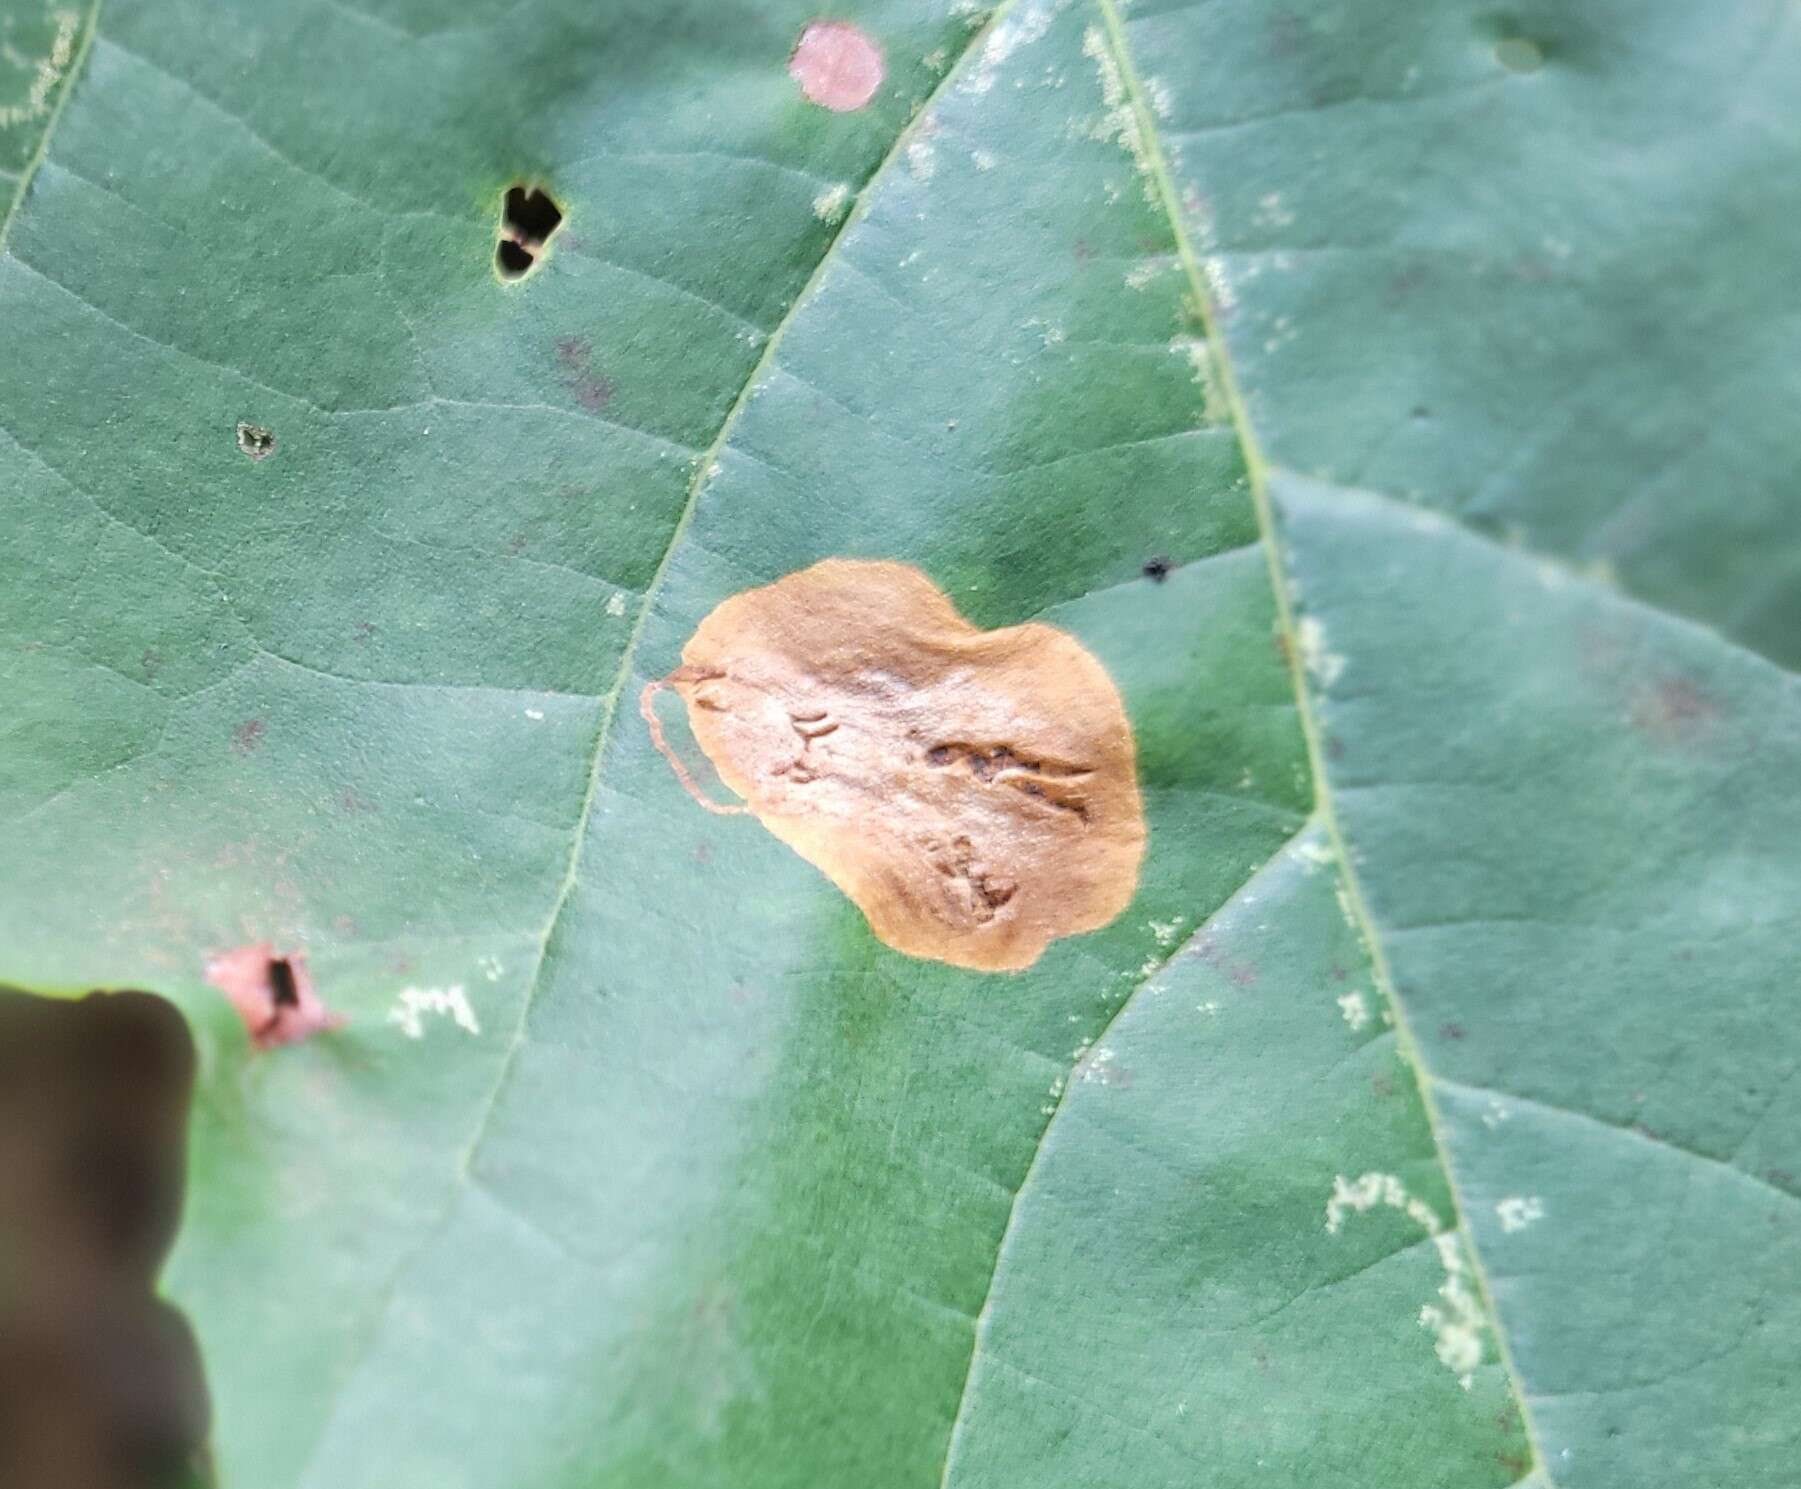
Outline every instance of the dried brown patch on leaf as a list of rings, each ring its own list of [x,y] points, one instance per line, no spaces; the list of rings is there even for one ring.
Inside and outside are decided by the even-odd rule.
[[[882,49],[856,25],[842,21],[815,20],[805,27],[791,56],[788,69],[809,101],[836,112],[851,112],[865,107],[877,92],[886,74]]]
[[[1033,964],[1052,940],[1097,929],[1118,916],[1134,893],[1146,839],[1133,736],[1120,696],[1102,665],[1069,634],[1036,622],[985,632],[960,617],[948,597],[915,567],[893,562],[829,560],[720,603],[688,641],[679,670],[645,691],[647,718],[656,689],[671,685],[685,700],[694,737],[724,783],[765,826],[823,872],[862,909],[878,939],[902,953],[981,970],[1019,969]],[[673,754],[665,750],[689,790],[704,801]]]
[[[339,1028],[345,1021],[319,999],[304,954],[277,951],[266,941],[239,947],[209,958],[204,971],[207,982],[224,993],[238,1013],[258,1050],[268,1050],[303,1040],[314,1034]]]

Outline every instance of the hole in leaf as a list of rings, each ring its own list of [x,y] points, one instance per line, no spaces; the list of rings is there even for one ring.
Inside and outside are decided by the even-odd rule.
[[[1142,566],[1142,574],[1154,582],[1160,583],[1167,579],[1174,566],[1169,558],[1159,555],[1146,560]]]
[[[151,1489],[203,1481],[208,1402],[198,1352],[184,1319],[154,1295],[155,1278],[178,1223],[195,1055],[186,1025],[169,1004],[142,992],[96,993],[78,1001],[40,998],[0,987],[0,1277],[0,1484],[93,1489]]]
[[[299,1007],[300,1000],[293,965],[286,956],[271,957],[268,966],[268,980],[273,1003],[276,1009]]]
[[[504,279],[519,279],[533,268],[552,236],[562,224],[564,214],[552,197],[541,188],[516,185],[507,190],[503,199],[499,240],[496,252],[497,270]]]
[[[204,970],[206,981],[226,995],[239,1015],[257,1050],[271,1050],[340,1028],[345,1020],[325,1005],[316,992],[305,956],[296,952],[276,952],[268,942],[256,942],[209,957]]]
[[[271,430],[246,422],[240,422],[236,427],[236,441],[240,451],[254,461],[261,461],[273,453],[278,441]]]

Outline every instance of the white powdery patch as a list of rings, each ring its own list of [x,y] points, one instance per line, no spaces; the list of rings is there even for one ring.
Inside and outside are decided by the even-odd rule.
[[[837,223],[844,215],[850,199],[850,187],[841,181],[815,197],[812,204],[814,216],[827,223]]]
[[[1354,991],[1338,997],[1336,1001],[1346,1022],[1353,1031],[1360,1031],[1370,1022],[1370,1014],[1367,1001],[1361,992]]]
[[[916,179],[923,181],[931,179],[936,169],[936,156],[934,147],[926,137],[915,137],[906,145],[906,154],[909,173]]]
[[[995,27],[986,40],[976,66],[959,88],[966,93],[980,95],[992,90],[999,68],[1021,47],[1035,43],[1047,33],[1056,12],[1064,8],[1064,1],[1056,5],[1027,5]],[[970,6],[966,11],[959,6],[960,13],[979,15],[979,7]]]
[[[1153,920],[1146,922],[1160,946],[1168,947],[1173,945],[1182,927],[1185,923],[1186,917],[1178,915],[1166,923]]]
[[[1538,1196],[1510,1196],[1499,1201],[1495,1208],[1504,1232],[1510,1233],[1525,1229],[1545,1216],[1542,1202]]]
[[[614,618],[620,618],[626,614],[627,606],[623,592],[616,592],[608,598],[605,608],[607,615]]]
[[[1365,1213],[1379,1205],[1399,1211],[1420,1226],[1431,1239],[1445,1275],[1438,1292],[1439,1302],[1422,1306],[1419,1323],[1434,1332],[1436,1357],[1457,1376],[1464,1390],[1472,1388],[1473,1372],[1482,1360],[1483,1313],[1470,1283],[1464,1254],[1455,1231],[1446,1229],[1434,1209],[1416,1196],[1411,1196],[1398,1176],[1371,1171],[1353,1181],[1337,1175],[1326,1209],[1327,1232],[1338,1235],[1350,1213]]]
[[[1125,286],[1135,291],[1143,291],[1163,272],[1172,266],[1174,261],[1165,257],[1144,259],[1127,271],[1124,277]]]
[[[1324,626],[1315,616],[1303,616],[1297,625],[1296,633],[1303,663],[1310,674],[1324,687],[1331,687],[1342,674],[1345,666],[1345,658],[1328,650]]]
[[[480,1026],[462,985],[453,985],[445,988],[425,988],[409,987],[402,990],[395,1006],[389,1011],[388,1021],[399,1026],[405,1037],[416,1040],[424,1037],[426,1015],[448,1016],[459,1027],[472,1035],[480,1035]]]
[[[1335,863],[1335,852],[1329,844],[1315,840],[1308,840],[1298,844],[1293,851],[1294,856],[1303,866],[1303,872],[1310,877],[1320,868]]]
[[[1272,192],[1260,197],[1253,221],[1256,226],[1266,229],[1277,229],[1291,225],[1295,221],[1293,213],[1286,208],[1279,192]]]
[[[1083,52],[1096,64],[1102,92],[1103,112],[1087,131],[1091,138],[1101,141],[1117,141],[1130,155],[1143,183],[1146,199],[1155,205],[1157,198],[1150,158],[1136,112],[1129,98],[1119,65],[1100,26],[1090,26],[1084,31]]]
[[[50,12],[57,26],[49,54],[36,63],[31,84],[22,103],[0,108],[0,126],[12,126],[41,117],[50,111],[52,93],[72,60],[82,13],[71,8]],[[14,51],[9,45],[6,49],[7,60],[20,69],[31,65],[28,60]]]
[[[1190,365],[1194,383],[1202,390],[1202,415],[1205,423],[1215,425],[1229,423],[1230,415],[1229,405],[1219,379],[1211,347],[1203,337],[1178,336],[1170,343],[1172,352],[1185,356]]]

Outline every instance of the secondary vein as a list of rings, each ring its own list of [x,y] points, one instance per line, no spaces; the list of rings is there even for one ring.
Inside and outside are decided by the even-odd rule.
[[[1518,1367],[1514,1362],[1464,1204],[1433,1092],[1433,1081],[1407,1017],[1349,850],[1326,774],[1322,732],[1304,670],[1286,571],[1281,554],[1269,487],[1270,463],[1262,450],[1228,352],[1201,263],[1183,223],[1179,201],[1154,118],[1131,55],[1118,0],[1096,0],[1108,49],[1117,67],[1142,145],[1144,167],[1169,223],[1244,452],[1254,506],[1268,564],[1275,606],[1313,778],[1317,814],[1332,846],[1351,913],[1370,959],[1373,979],[1393,1013],[1399,1049],[1413,1069],[1439,1162],[1446,1177],[1461,1234],[1513,1395],[1520,1410],[1536,1473],[1542,1476],[1545,1489],[1555,1489]]]
[[[1078,1082],[1074,1067],[1066,1075],[1050,1116],[1041,1127],[1025,1172],[1012,1197],[983,1300],[975,1321],[969,1358],[940,1473],[939,1489],[947,1488],[966,1424],[971,1388],[987,1336],[996,1287],[1021,1208],[1021,1201],[1032,1183],[1051,1136]],[[1194,929],[1134,983],[1089,1044],[1098,1048],[1145,988],[1204,935],[1307,831],[1311,822],[1301,824],[1282,844]]]

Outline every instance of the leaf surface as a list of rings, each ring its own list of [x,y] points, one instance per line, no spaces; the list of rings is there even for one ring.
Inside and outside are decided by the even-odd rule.
[[[883,51],[887,78],[866,108],[820,109],[787,72],[806,8],[294,0],[230,9],[164,0],[83,16],[50,108],[1,137],[20,175],[0,263],[0,449],[18,577],[0,592],[0,808],[13,828],[0,911],[0,973],[38,987],[146,984],[181,1002],[202,1046],[188,1217],[166,1283],[203,1342],[224,1485],[1422,1485],[1779,1484],[1793,1459],[1801,1048],[1777,1012],[1795,919],[1793,425],[1772,284],[1792,245],[1793,28],[1747,7],[1704,22],[1652,3],[1498,21],[1485,9],[1029,3],[990,16],[909,0],[844,11]],[[1054,623],[1107,666],[1132,718],[1150,843],[1137,898],[1120,920],[1004,977],[905,958],[877,943],[852,904],[753,820],[702,814],[657,755],[634,703],[721,599],[831,556],[916,564],[979,626]],[[344,1029],[259,1055],[204,972],[209,956],[260,940],[299,952]],[[492,272],[503,192],[541,183],[566,214],[537,268],[510,284]],[[1696,269],[1693,245],[1720,238],[1743,266]],[[49,56],[61,23],[12,3]],[[276,439],[248,459],[239,423]]]

